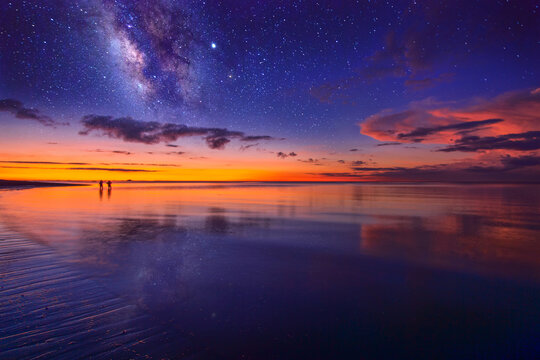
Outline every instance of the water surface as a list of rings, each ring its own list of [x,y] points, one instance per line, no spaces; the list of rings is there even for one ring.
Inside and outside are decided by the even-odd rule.
[[[538,337],[540,266],[540,185],[382,184],[310,184],[216,183],[140,184],[115,184],[113,191],[100,193],[96,187],[44,188],[0,192],[0,221],[4,227],[51,247],[75,267],[82,270],[125,299],[140,306],[158,322],[168,324],[217,357],[290,358],[305,356],[312,358],[374,358],[404,356],[449,358],[486,356],[505,357],[516,355],[533,357],[539,350],[534,340]]]

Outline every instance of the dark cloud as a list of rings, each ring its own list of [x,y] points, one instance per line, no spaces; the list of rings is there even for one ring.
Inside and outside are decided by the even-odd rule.
[[[348,101],[350,97],[346,92],[351,89],[355,88],[361,85],[365,82],[363,78],[360,74],[355,74],[349,77],[335,80],[336,81],[327,82],[317,86],[312,86],[309,90],[310,95],[322,103],[326,103],[329,104],[336,100]]]
[[[396,142],[386,142],[388,143],[383,143],[377,144],[378,148],[380,146],[387,146],[402,145],[402,143]]]
[[[344,164],[345,162],[345,160],[337,160],[338,163]]]
[[[225,145],[231,141],[228,138],[220,136],[216,137],[212,136],[210,136],[205,139],[208,145],[211,149],[224,149]]]
[[[314,164],[317,165],[321,165],[319,161],[319,159],[307,158],[309,159],[298,159],[298,161],[306,163]]]
[[[359,150],[355,148],[348,150],[351,152],[355,152]]]
[[[295,157],[298,155],[294,152],[286,153],[280,151],[275,155],[280,158],[284,158],[282,159],[289,157]]]
[[[367,60],[371,65],[362,70],[356,70],[355,74],[348,77],[327,82],[316,86],[312,86],[309,90],[310,95],[322,103],[330,104],[338,100],[345,104],[355,105],[356,101],[350,101],[353,99],[352,90],[366,84],[366,80],[371,80],[380,79],[380,77],[391,76],[402,77],[407,76],[407,71],[406,66],[402,63],[395,62],[391,53],[384,51],[377,53]],[[405,81],[406,86],[418,91],[431,87],[444,82],[448,82],[453,78],[453,74],[444,73],[437,76],[422,78],[410,78]],[[395,53],[394,56],[404,50],[385,48]]]
[[[81,170],[100,171],[121,172],[155,172],[158,170],[137,169],[117,168],[111,168],[91,167],[72,167],[67,169],[72,170]]]
[[[244,136],[239,140],[244,141],[252,141],[269,140],[274,140],[276,139],[270,136]]]
[[[409,170],[413,168],[395,167],[352,167],[351,169],[355,171],[363,172],[384,171],[400,171]]]
[[[172,147],[176,148],[180,146],[173,144],[166,144],[167,147]]]
[[[524,167],[535,166],[540,165],[540,156],[534,155],[523,155],[525,156],[514,157],[510,156],[506,156],[501,159],[501,161],[507,170]]]
[[[388,76],[399,77],[406,76],[412,66],[409,62],[406,56],[407,46],[398,38],[394,32],[389,32],[386,36],[384,45],[382,49],[378,50],[366,59],[366,66],[363,70],[364,76],[369,79],[375,79]]]
[[[164,154],[169,155],[182,155],[186,153],[187,152],[179,151],[173,151],[169,152],[165,152]]]
[[[24,164],[34,164],[55,165],[90,165],[89,163],[77,162],[62,162],[42,161],[18,161],[2,160],[0,163]]]
[[[471,136],[466,136],[455,141],[455,144],[436,150],[442,152],[454,152],[458,151],[463,152],[474,152],[488,150],[500,150],[498,149],[525,151],[536,150],[540,149],[540,131],[530,131],[522,133],[487,137]]]
[[[240,146],[240,150],[243,151],[244,151],[252,147],[258,146],[260,144],[256,143],[254,144],[244,145]]]
[[[462,122],[455,124],[447,125],[443,126],[429,127],[420,127],[410,132],[406,133],[401,133],[397,134],[397,138],[403,140],[410,140],[416,142],[420,142],[427,136],[431,135],[445,131],[454,130],[460,130],[458,131],[475,129],[501,122],[504,121],[501,119],[487,119],[485,120]]]
[[[113,168],[91,167],[68,167],[64,168],[54,167],[45,167],[47,168],[32,166],[8,166],[0,165],[0,168],[16,168],[35,169],[62,170],[82,170],[99,171],[122,172],[157,172],[158,170],[137,169],[121,168]],[[0,163],[24,164],[35,165],[96,165],[94,164],[87,163],[61,162],[44,162],[22,161],[0,161]],[[166,164],[153,164],[131,163],[103,163],[100,165],[125,165],[129,166],[131,165],[138,166],[142,165],[149,166],[164,166],[176,167],[180,165]]]
[[[537,19],[531,3],[526,1],[510,2],[497,2],[482,6],[481,16],[474,10],[464,12],[463,9],[470,9],[471,5],[468,0],[456,0],[437,2],[431,1],[423,7],[409,6],[409,16],[403,20],[403,25],[385,34],[385,45],[365,60],[364,74],[374,80],[384,76],[416,78],[419,73],[431,72],[441,68],[448,69],[464,61],[473,54],[481,53],[488,57],[498,52],[500,48],[510,43],[517,48],[522,48],[536,41],[537,35],[534,31],[521,31],[519,37],[511,30],[517,24],[522,29],[536,29]],[[483,41],[472,41],[473,37]]]
[[[319,173],[318,175],[333,177],[340,177],[361,178],[369,180],[413,181],[470,181],[493,182],[538,182],[540,178],[540,156],[535,154],[520,156],[512,156],[508,155],[500,157],[494,164],[487,164],[473,165],[465,163],[461,164],[449,164],[425,165],[410,167],[403,167],[399,166],[391,167],[351,167],[351,172],[331,173]]]
[[[427,165],[412,167],[353,167],[351,172],[334,172],[314,173],[311,175],[317,175],[335,178],[354,178],[368,180],[403,181],[436,181],[443,182],[447,181],[464,182],[470,181],[475,182],[539,182],[540,176],[540,156],[536,155],[526,155],[517,157],[508,156],[504,156],[500,158],[497,164],[489,165],[476,165],[472,166],[464,164],[460,165],[454,164]]]
[[[157,163],[100,163],[95,165],[99,165],[110,166],[116,165],[125,166],[147,166],[166,167],[179,167],[182,165],[178,164],[177,164]]]
[[[107,153],[118,154],[129,155],[133,154],[131,152],[122,150],[110,150],[97,149],[93,150],[87,150],[91,152]]]
[[[414,90],[422,90],[437,85],[437,84],[450,81],[453,77],[453,74],[444,73],[434,77],[428,78],[419,78],[415,79],[411,78],[406,80],[405,83],[406,86],[411,88]]]
[[[68,123],[58,122],[47,116],[40,113],[40,111],[36,109],[24,107],[23,103],[17,100],[13,99],[4,99],[0,101],[0,112],[8,112],[14,115],[16,118],[36,121],[40,123],[45,126],[55,127],[56,126],[66,126],[70,124]]]
[[[182,137],[203,136],[208,146],[212,149],[222,149],[233,139],[237,139],[241,141],[253,141],[254,139],[265,140],[274,139],[269,136],[249,136],[240,131],[235,131],[219,128],[215,128],[193,127],[180,124],[139,121],[130,117],[114,118],[111,116],[87,115],[82,118],[84,129],[78,133],[82,135],[87,135],[92,132],[96,132],[112,138],[120,139],[127,142],[135,142],[147,144],[155,144],[163,142],[175,141]]]
[[[352,164],[354,166],[364,165],[367,163],[364,161],[353,161]]]
[[[365,178],[365,175],[352,173],[346,172],[323,172],[319,173],[306,173],[309,175],[323,176],[327,177],[336,178]]]

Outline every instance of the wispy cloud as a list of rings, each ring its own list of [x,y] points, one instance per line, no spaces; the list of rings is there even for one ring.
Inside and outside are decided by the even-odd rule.
[[[36,121],[40,123],[45,126],[55,127],[58,126],[66,126],[70,123],[63,122],[59,122],[41,113],[38,109],[30,108],[25,107],[21,101],[13,99],[4,99],[0,101],[0,112],[8,112],[14,115],[16,118],[29,120]]]
[[[129,151],[121,150],[110,150],[97,149],[93,150],[89,150],[87,151],[94,152],[103,153],[120,154],[125,155],[129,155],[133,154]]]
[[[0,163],[24,164],[33,164],[54,165],[90,165],[89,163],[79,162],[62,162],[42,161],[29,161],[9,160],[2,160]]]
[[[96,171],[100,171],[119,172],[157,172],[157,170],[138,169],[118,168],[113,168],[93,167],[72,167],[67,169],[71,170],[75,170]]]
[[[298,155],[294,152],[285,153],[280,151],[276,154],[278,158],[280,158],[284,159],[288,157],[295,157]]]
[[[509,134],[491,137],[467,136],[461,138],[455,141],[455,143],[444,148],[436,150],[440,152],[454,152],[458,151],[463,152],[474,152],[488,150],[508,150],[527,151],[540,149],[540,131],[529,131],[529,132],[514,134]]]

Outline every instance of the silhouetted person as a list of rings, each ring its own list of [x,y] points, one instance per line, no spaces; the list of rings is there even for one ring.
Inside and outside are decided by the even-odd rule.
[[[100,191],[103,191],[103,180],[101,180],[99,181]]]
[[[112,183],[109,179],[109,181],[107,181],[108,189],[108,191],[111,191],[112,187]]]

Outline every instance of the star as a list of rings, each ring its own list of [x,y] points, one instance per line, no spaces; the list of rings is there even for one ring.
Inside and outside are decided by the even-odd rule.
[[[212,42],[211,44],[211,48],[214,49],[216,49],[217,46],[216,43]]]

